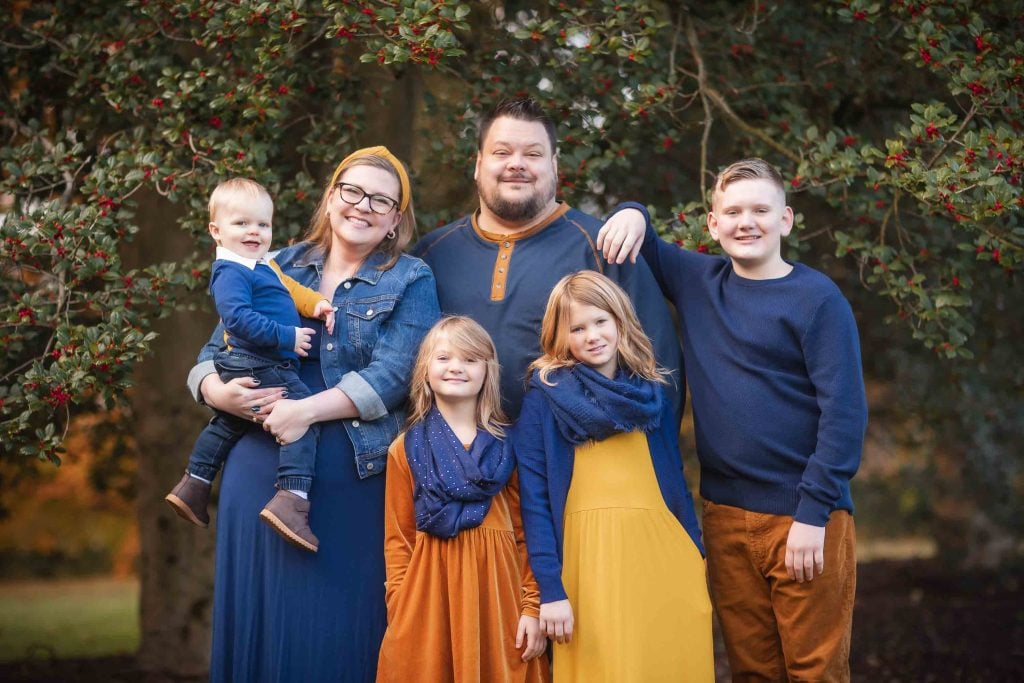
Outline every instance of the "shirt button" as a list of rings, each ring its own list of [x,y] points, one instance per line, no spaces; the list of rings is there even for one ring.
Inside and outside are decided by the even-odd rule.
[[[503,254],[505,253],[501,254],[501,259],[507,259],[507,254]]]
[[[500,288],[502,287],[501,283],[497,283],[495,286],[496,288]]]
[[[353,284],[349,281],[345,281],[343,285],[345,289],[350,289],[352,285]]]
[[[353,420],[351,424],[352,424],[353,427],[357,428],[361,425],[360,424],[358,420]]]
[[[332,351],[333,349],[333,343],[328,343],[326,347],[326,348],[328,351]]]
[[[368,471],[372,471],[374,468],[374,463],[369,463],[365,466]]]
[[[506,248],[510,247],[510,242],[506,241],[505,243],[504,241],[504,247]]]
[[[372,307],[371,309],[367,309],[366,314],[368,316],[372,316],[374,311],[373,311]]]
[[[500,273],[504,273],[505,271],[505,269],[503,268],[499,268],[498,271]]]

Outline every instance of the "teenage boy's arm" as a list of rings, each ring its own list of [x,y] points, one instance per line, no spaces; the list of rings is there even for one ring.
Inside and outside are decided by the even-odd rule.
[[[608,263],[622,264],[628,258],[631,263],[636,263],[646,228],[650,223],[649,214],[644,206],[636,202],[624,202],[617,205],[615,211],[602,226],[598,234],[596,248],[600,250]]]
[[[648,266],[665,297],[679,307],[682,291],[685,251],[661,239],[653,228],[649,214],[643,205],[633,202],[620,203],[620,210],[608,219],[599,232],[596,245],[609,264],[621,264],[628,258],[635,263],[637,254],[641,255]]]
[[[836,292],[819,305],[801,343],[809,376],[815,388],[820,414],[815,452],[809,458],[799,485],[799,502],[787,543],[787,572],[798,581],[811,580],[824,569],[823,550],[827,522],[834,505],[859,466],[867,420],[867,409],[857,328],[851,309],[842,295]]]
[[[645,230],[650,223],[650,216],[645,206],[637,202],[624,202],[618,205],[601,227],[597,234],[597,249],[602,252],[607,263],[625,263],[628,257],[631,263],[636,263]]]
[[[669,307],[663,299],[653,294],[656,288],[665,293],[665,286],[652,271],[649,264],[642,261],[631,264],[609,261],[603,273],[619,285],[629,295],[645,333],[650,337],[658,364],[672,372],[669,395],[672,403],[676,422],[681,418],[685,394],[685,388],[682,382],[682,354],[675,324]],[[650,220],[644,205],[633,202],[625,202],[618,205],[616,212],[598,233],[598,241],[608,225],[620,225],[629,230],[638,229],[643,230]],[[599,246],[595,258],[600,261],[601,255]],[[594,268],[600,268],[599,262]]]

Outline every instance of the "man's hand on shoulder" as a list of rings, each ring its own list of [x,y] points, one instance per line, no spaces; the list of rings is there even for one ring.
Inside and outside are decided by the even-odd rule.
[[[822,574],[824,567],[824,554],[825,528],[806,524],[794,521],[788,534],[786,553],[786,567],[788,576],[799,582],[810,581]]]
[[[612,215],[601,228],[597,237],[596,248],[600,250],[608,263],[623,264],[628,257],[631,263],[635,263],[643,242],[646,229],[646,221],[642,212],[632,208],[625,208]]]

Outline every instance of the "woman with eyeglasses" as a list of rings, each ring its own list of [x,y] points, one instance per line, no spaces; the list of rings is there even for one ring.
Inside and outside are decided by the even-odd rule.
[[[224,468],[218,509],[211,681],[374,681],[380,641],[385,630],[383,527],[384,472],[388,446],[400,429],[412,365],[421,339],[440,315],[433,275],[424,262],[402,253],[414,233],[415,222],[408,177],[403,164],[383,146],[357,150],[340,163],[324,191],[305,240],[274,256],[283,272],[326,297],[337,309],[334,331],[329,334],[320,321],[303,318],[302,325],[317,330],[307,356],[301,359],[300,376],[314,394],[298,401],[286,398],[280,389],[261,389],[249,378],[221,382],[210,360],[223,341],[223,327],[218,327],[188,379],[197,398],[221,410],[253,419],[254,428],[237,443]],[[308,522],[321,543],[315,555],[290,546],[258,519],[262,505],[274,494],[278,445],[299,439],[314,422],[322,425]]]

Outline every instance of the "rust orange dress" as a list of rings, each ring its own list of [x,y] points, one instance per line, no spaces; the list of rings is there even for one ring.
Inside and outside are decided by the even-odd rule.
[[[496,495],[480,527],[464,530],[450,540],[416,530],[413,496],[414,482],[405,453],[403,433],[390,447],[386,476],[385,521],[386,597],[388,624],[380,650],[377,682],[430,681],[434,683],[480,681],[490,683],[539,683],[551,680],[545,655],[524,663],[515,642],[520,617],[539,615],[539,590],[529,567],[520,514],[518,482],[515,472],[506,487]]]

